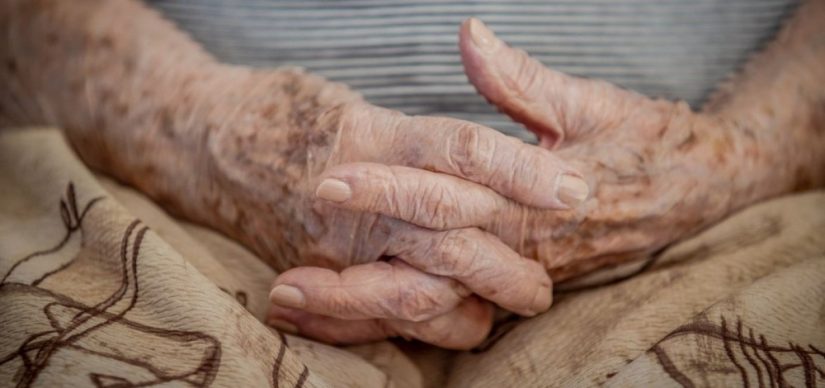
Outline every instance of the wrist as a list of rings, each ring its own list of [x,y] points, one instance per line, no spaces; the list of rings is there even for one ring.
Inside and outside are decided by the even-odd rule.
[[[777,125],[765,117],[764,112],[756,106],[752,111],[733,115],[724,113],[704,114],[697,115],[697,121],[706,139],[701,155],[708,168],[709,177],[707,191],[720,198],[724,195],[727,200],[720,200],[717,212],[719,218],[757,202],[793,192],[812,188],[822,184],[822,174],[817,172],[823,165],[823,159],[817,150],[824,146],[821,135],[797,125]],[[799,110],[799,107],[789,107],[788,110]],[[801,117],[807,117],[799,111]]]
[[[312,210],[312,180],[326,165],[333,151],[342,116],[359,97],[344,87],[299,70],[255,70],[230,66],[218,76],[222,79],[214,83],[221,93],[205,93],[206,123],[200,142],[199,165],[203,166],[197,185],[198,201],[193,203],[200,208],[189,210],[202,222],[210,225],[239,240],[275,267],[282,270],[300,264],[307,255],[306,247],[312,244],[322,223]]]
[[[821,150],[825,145],[825,131],[818,131],[808,126],[815,114],[806,109],[788,106],[788,110],[797,110],[799,120],[794,123],[778,125],[760,116],[759,110],[745,115],[739,115],[735,118],[725,117],[721,119],[741,144],[736,165],[737,173],[743,177],[736,181],[736,208],[740,208],[759,201],[769,199],[784,194],[806,190],[822,186],[825,181],[825,176],[822,172],[825,164]],[[825,128],[824,121],[819,128]]]

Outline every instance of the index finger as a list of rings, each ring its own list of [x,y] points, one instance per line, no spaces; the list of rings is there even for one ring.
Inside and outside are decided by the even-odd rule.
[[[360,109],[351,125],[359,125],[366,138],[379,141],[363,142],[358,145],[362,153],[369,156],[367,161],[372,161],[418,168],[449,174],[487,186],[504,196],[530,206],[554,209],[569,209],[586,200],[589,194],[589,187],[577,170],[548,150],[528,144],[486,127],[465,121],[447,118],[417,116],[409,117],[393,114],[384,109]]]
[[[430,319],[454,308],[470,292],[458,282],[448,278],[425,273],[397,259],[392,259],[387,262],[375,262],[351,266],[338,273],[328,269],[313,267],[299,267],[293,268],[279,275],[270,294],[270,301],[281,306],[301,309],[305,311],[346,319],[386,318],[419,321]]]

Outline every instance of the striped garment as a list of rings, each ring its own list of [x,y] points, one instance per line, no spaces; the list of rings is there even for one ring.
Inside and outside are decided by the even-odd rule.
[[[479,97],[464,76],[457,46],[457,30],[466,17],[478,16],[511,45],[522,48],[547,65],[561,71],[593,78],[602,78],[652,96],[683,99],[698,107],[718,83],[742,65],[752,52],[769,40],[798,1],[794,0],[511,0],[440,1],[436,0],[391,1],[387,0],[148,0],[221,60],[233,63],[266,67],[299,66],[353,87],[373,103],[412,114],[443,115],[474,121],[532,142],[533,137],[519,125],[500,114]]]

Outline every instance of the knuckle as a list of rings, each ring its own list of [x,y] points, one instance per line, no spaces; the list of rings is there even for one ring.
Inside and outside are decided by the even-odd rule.
[[[484,152],[481,148],[482,138],[479,127],[469,123],[461,123],[458,127],[453,130],[448,139],[447,156],[447,160],[451,168],[462,176],[471,178],[477,175],[479,168],[479,156]]]
[[[399,215],[403,213],[408,207],[404,206],[408,202],[403,198],[404,194],[401,186],[401,182],[396,172],[390,168],[386,166],[383,182],[381,186],[383,189],[374,200],[375,202],[373,209],[379,210],[383,208],[391,215]]]
[[[440,270],[450,274],[462,277],[471,276],[474,271],[475,265],[475,259],[479,256],[481,252],[478,233],[473,229],[468,230],[455,230],[444,233],[439,245],[437,259]]]
[[[460,207],[458,203],[458,199],[451,190],[439,185],[431,185],[417,201],[420,208],[426,209],[427,226],[438,229],[444,229],[450,226],[450,220],[457,218],[460,214]]]
[[[368,109],[362,104],[351,104],[345,104],[337,105],[328,110],[323,114],[319,116],[318,122],[322,126],[333,128],[345,136],[351,136],[354,132],[368,124],[370,119]]]
[[[338,317],[345,317],[350,315],[357,311],[358,311],[358,300],[345,293],[330,293],[328,296],[328,300],[323,307],[329,310],[330,315]]]
[[[329,128],[339,132],[337,138],[340,143],[335,146],[352,154],[346,156],[359,156],[361,160],[377,157],[384,148],[373,146],[377,144],[392,144],[392,139],[399,134],[399,126],[405,122],[405,116],[399,112],[378,107],[362,101],[342,103],[330,110],[331,114],[325,114],[322,118],[328,117],[328,119],[319,119],[318,123],[323,128]],[[305,135],[309,141],[314,141],[313,134]]]
[[[513,182],[512,186],[516,186],[520,184],[524,185],[521,189],[532,192],[538,189],[538,186],[542,181],[536,172],[542,171],[546,172],[549,166],[546,165],[541,155],[537,152],[521,152],[522,157],[517,159],[510,170],[510,182]],[[513,187],[513,191],[521,188]],[[523,151],[532,151],[530,148]]]
[[[548,166],[541,153],[527,145],[520,143],[518,144],[513,144],[512,152],[508,152],[508,157],[500,158],[500,162],[507,165],[501,172],[490,178],[490,185],[504,191],[509,195],[528,193],[537,191],[544,185],[547,180],[544,176],[548,170]]]

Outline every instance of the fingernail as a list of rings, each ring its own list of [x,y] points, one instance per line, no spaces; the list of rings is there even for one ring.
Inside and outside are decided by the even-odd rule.
[[[278,319],[270,319],[267,323],[282,332],[290,334],[298,334],[298,328],[294,324]]]
[[[580,178],[576,176],[568,174],[563,174],[558,183],[557,195],[558,199],[565,204],[571,207],[577,206],[586,200],[589,194],[589,188],[586,182]]]
[[[303,293],[298,288],[287,285],[280,285],[273,288],[269,296],[270,301],[274,303],[285,307],[300,308],[304,307],[305,303],[305,299]]]
[[[336,179],[326,179],[321,182],[316,191],[316,196],[323,199],[334,202],[342,202],[347,200],[353,195],[350,187],[346,182]]]
[[[488,28],[479,20],[475,18],[471,18],[469,21],[469,29],[471,37],[474,43],[479,49],[488,50],[492,48],[495,41],[495,37],[492,31]]]

